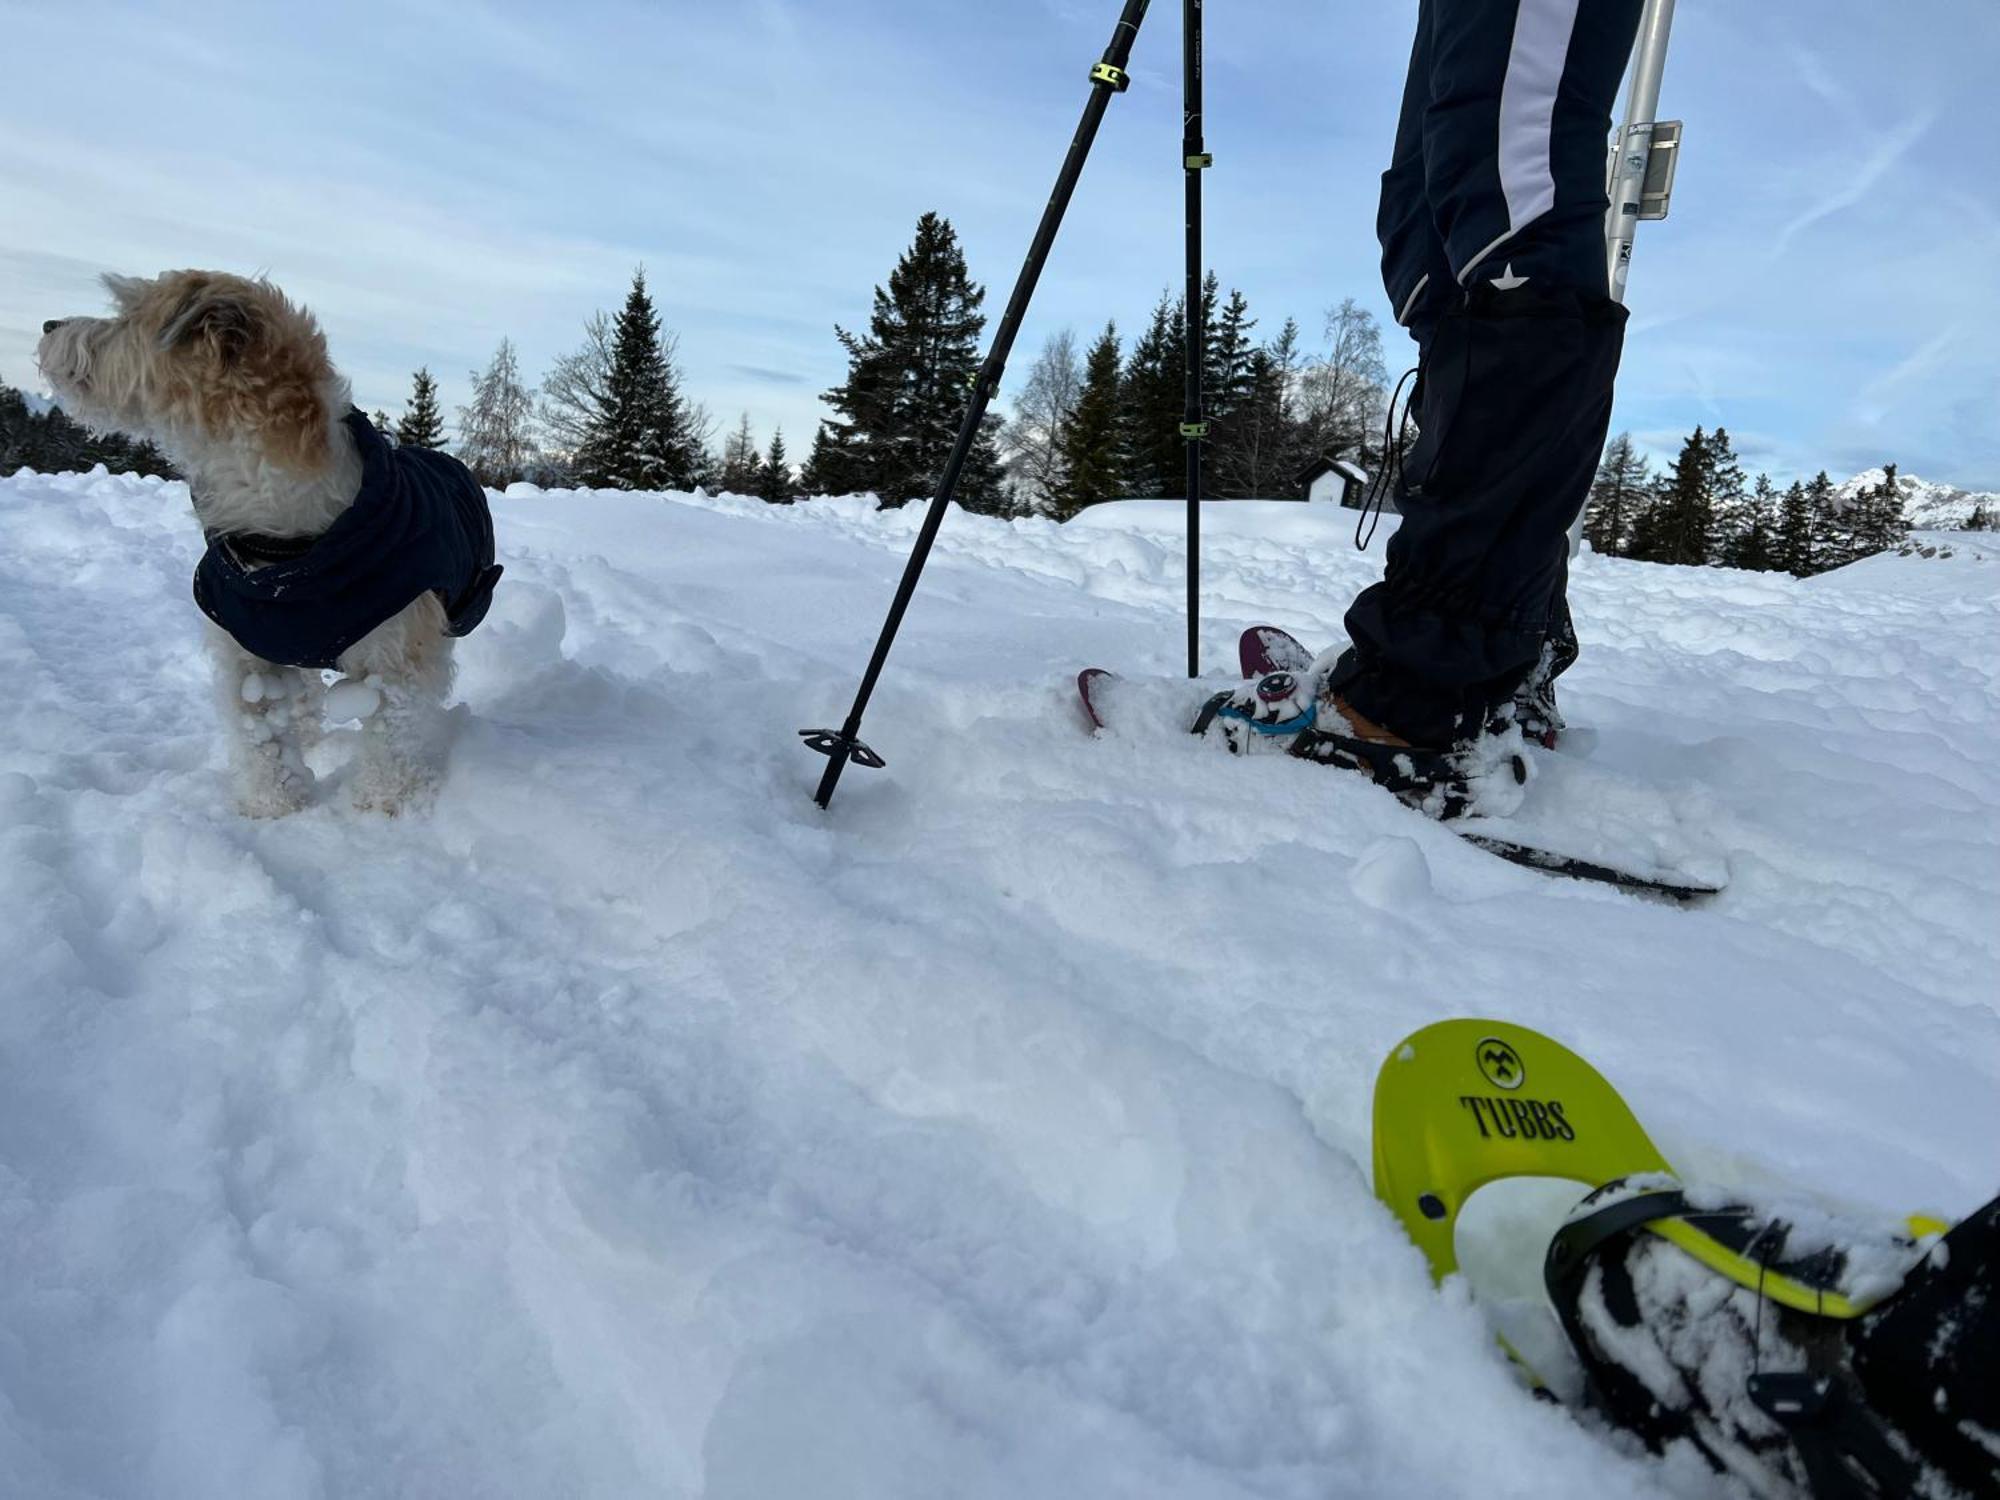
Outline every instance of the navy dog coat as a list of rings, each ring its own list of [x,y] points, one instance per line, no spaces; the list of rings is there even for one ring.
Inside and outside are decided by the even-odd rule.
[[[495,564],[494,531],[484,490],[458,460],[426,449],[392,447],[358,409],[344,418],[363,460],[363,479],[352,505],[318,538],[284,539],[213,532],[193,578],[194,598],[204,614],[252,654],[270,662],[307,668],[333,668],[342,653],[429,590],[437,593],[446,611],[450,636],[466,636],[483,620],[502,569]]]

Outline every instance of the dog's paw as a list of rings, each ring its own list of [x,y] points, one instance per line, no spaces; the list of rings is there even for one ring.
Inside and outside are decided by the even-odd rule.
[[[358,777],[349,785],[349,803],[355,811],[393,817],[427,810],[436,800],[439,784],[437,777],[405,769],[399,774],[366,774]]]
[[[246,818],[263,819],[283,817],[303,810],[312,801],[310,785],[289,783],[239,788],[235,799],[237,811]]]
[[[262,743],[247,747],[237,760],[234,782],[236,808],[244,816],[254,818],[281,817],[299,811],[311,803],[317,784],[315,775],[295,746],[269,737]]]

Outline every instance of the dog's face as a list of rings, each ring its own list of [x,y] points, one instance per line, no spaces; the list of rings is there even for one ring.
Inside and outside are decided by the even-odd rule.
[[[103,278],[116,310],[109,318],[77,317],[46,322],[37,353],[40,368],[63,407],[91,424],[160,440],[172,449],[200,443],[255,445],[269,463],[300,474],[316,473],[329,462],[327,393],[336,379],[316,322],[267,281],[186,269],[147,279],[109,275]]]

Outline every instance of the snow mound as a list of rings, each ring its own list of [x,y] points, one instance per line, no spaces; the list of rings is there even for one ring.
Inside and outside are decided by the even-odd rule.
[[[1910,601],[1921,599],[1945,608],[1962,608],[1976,614],[1990,609],[2000,594],[2000,533],[1954,531],[1914,532],[1897,547],[1816,576],[1810,583],[1816,589],[1860,590],[1895,595]]]
[[[1087,662],[1165,681],[1180,665],[1185,568],[1171,524],[1110,506],[1069,527],[952,515],[867,723],[887,772],[850,771],[830,815],[808,800],[820,768],[794,731],[840,721],[921,515],[847,500],[775,508],[733,499],[518,490],[494,502],[507,578],[462,655],[451,771],[434,813],[392,821],[339,810],[343,726],[324,744],[326,803],[269,824],[230,814],[188,578],[200,547],[184,487],[127,477],[18,475],[0,491],[0,1494],[41,1497],[493,1495],[1272,1497],[1718,1495],[1698,1467],[1641,1460],[1522,1392],[1460,1287],[1441,1294],[1366,1183],[1371,1079],[1401,1036],[1442,1016],[1495,1013],[1550,1031],[1602,1066],[1684,1170],[1727,1187],[1787,1184],[1863,1212],[1966,1211],[1993,1192],[2000,1109],[1995,598],[1964,583],[2000,568],[1889,557],[1826,581],[1582,559],[1572,589],[1586,653],[1564,686],[1570,717],[1596,730],[1590,773],[1656,787],[1729,865],[1729,892],[1697,912],[1549,879],[1485,856],[1354,778],[1274,756],[1236,761],[1184,734],[1087,736],[1071,684]],[[1202,651],[1220,669],[1251,622],[1330,643],[1350,595],[1380,567],[1351,549],[1352,513],[1210,508]],[[1503,1256],[1539,1258],[1541,1232],[1514,1229]]]

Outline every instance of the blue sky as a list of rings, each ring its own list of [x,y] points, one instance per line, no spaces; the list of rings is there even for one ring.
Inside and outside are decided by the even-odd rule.
[[[98,308],[97,273],[197,265],[266,272],[319,314],[363,405],[400,409],[414,367],[428,363],[454,403],[504,333],[536,375],[645,264],[694,393],[727,424],[747,410],[761,440],[780,422],[800,455],[842,363],[831,325],[856,323],[925,209],[951,217],[996,313],[1014,277],[1117,8],[1113,0],[654,0],[650,3],[149,4],[0,0],[0,379],[32,386],[32,344],[42,318]],[[1634,314],[1616,420],[1658,451],[1697,423],[1729,426],[1753,469],[1854,471],[1889,459],[1929,479],[2000,490],[2000,7],[1987,0],[1681,0],[1662,106],[1688,126],[1673,220],[1643,229],[1629,295]],[[1373,213],[1415,14],[1414,0],[1210,0],[1210,263],[1272,330],[1289,313],[1314,333],[1324,307],[1352,294],[1388,318],[1376,276]],[[1017,378],[1051,328],[1137,322],[1179,270],[1179,5],[1159,0],[1135,55],[1136,87],[1115,104],[1013,363]]]

